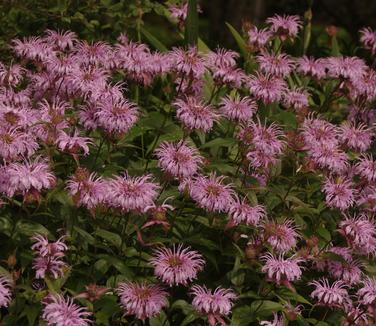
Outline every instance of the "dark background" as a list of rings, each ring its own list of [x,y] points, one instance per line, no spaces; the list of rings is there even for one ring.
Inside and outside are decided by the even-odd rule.
[[[27,35],[40,35],[46,28],[55,29],[69,29],[75,31],[79,36],[89,40],[101,40],[114,41],[121,32],[127,31],[132,37],[137,39],[137,19],[141,18],[144,26],[168,46],[177,42],[171,35],[176,35],[176,29],[163,15],[165,1],[137,0],[52,0],[0,0],[0,49],[5,52],[10,39]],[[364,26],[376,27],[376,0],[370,0],[227,0],[201,0],[200,5],[204,12],[200,16],[200,35],[212,48],[220,44],[225,47],[235,47],[233,38],[226,27],[224,22],[229,22],[240,31],[244,22],[261,25],[267,17],[276,13],[297,14],[303,16],[305,11],[312,6],[314,28],[324,28],[329,25],[340,27],[347,31],[349,43],[355,41],[358,37],[358,30]]]

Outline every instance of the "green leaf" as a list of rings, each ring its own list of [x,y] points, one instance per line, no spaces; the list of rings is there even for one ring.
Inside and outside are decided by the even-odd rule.
[[[197,0],[188,0],[188,11],[186,20],[185,31],[185,43],[192,46],[197,45],[198,41],[198,17],[197,4]]]
[[[280,303],[268,300],[257,300],[251,303],[251,313],[259,317],[267,317],[271,315],[274,312],[280,311],[283,307]]]
[[[150,326],[169,326],[170,324],[164,311],[162,311],[155,317],[153,317],[149,319]]]
[[[324,240],[329,241],[331,240],[331,235],[329,231],[323,227],[320,227],[316,230],[317,232]]]
[[[201,148],[206,148],[210,147],[211,148],[219,146],[220,147],[231,147],[235,145],[236,144],[236,140],[233,138],[217,138],[208,142],[201,146]]]
[[[33,236],[37,234],[47,235],[50,233],[48,229],[46,229],[43,225],[29,221],[22,221],[22,220],[17,223],[16,228],[16,233],[21,233],[19,234],[25,235],[29,237]]]
[[[154,47],[158,50],[162,52],[167,52],[168,50],[166,46],[162,43],[154,36],[148,31],[143,27],[141,27],[141,32]]]
[[[248,55],[246,43],[243,38],[236,30],[232,25],[227,22],[226,23],[226,24],[238,45],[241,53],[244,58],[247,58]]]
[[[117,234],[106,230],[101,229],[97,229],[94,234],[98,236],[107,241],[113,245],[119,249],[122,243],[121,237]]]

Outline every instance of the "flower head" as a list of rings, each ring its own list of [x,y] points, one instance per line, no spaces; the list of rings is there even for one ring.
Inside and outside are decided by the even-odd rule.
[[[265,261],[265,265],[262,268],[262,272],[266,273],[269,280],[274,282],[279,285],[283,284],[286,285],[290,283],[300,279],[302,274],[301,268],[299,265],[303,260],[302,258],[298,258],[294,257],[284,258],[282,254],[278,257],[273,256],[270,252],[260,258]]]
[[[265,21],[270,24],[272,24],[271,25],[270,29],[275,33],[281,37],[283,39],[287,38],[291,38],[292,39],[296,37],[302,25],[301,21],[299,17],[300,16],[290,15],[285,15],[281,16],[276,14],[272,17],[269,18]]]
[[[189,247],[185,248],[181,245],[171,248],[161,248],[155,251],[151,263],[154,267],[155,275],[163,281],[171,286],[181,284],[186,286],[188,283],[197,277],[197,273],[203,269],[205,261],[204,261],[199,253],[190,249]]]
[[[375,135],[373,128],[368,128],[363,124],[355,125],[347,122],[342,125],[339,129],[339,141],[347,147],[356,151],[363,152],[367,150],[371,145],[373,139]]]
[[[249,43],[255,50],[259,50],[264,48],[270,41],[272,37],[272,32],[268,29],[259,29],[255,26],[248,31],[248,37]]]
[[[12,295],[12,283],[10,279],[6,276],[0,276],[0,307],[8,307],[9,304],[12,298],[11,293]]]
[[[324,278],[317,281],[310,282],[310,286],[311,285],[315,286],[315,290],[311,293],[311,297],[317,299],[317,304],[322,305],[328,307],[332,307],[339,308],[348,303],[350,300],[348,292],[347,292],[345,283],[341,281],[336,281],[331,285],[327,279]]]
[[[190,195],[194,201],[198,204],[198,206],[210,212],[227,212],[231,206],[233,202],[235,193],[231,185],[222,184],[225,178],[224,176],[217,176],[213,172],[209,177],[205,176],[199,176],[195,178],[190,188]]]
[[[247,225],[252,225],[256,227],[261,219],[265,218],[266,214],[265,208],[261,205],[252,206],[247,203],[245,198],[241,201],[237,196],[236,199],[230,207],[229,211],[229,215],[233,223],[237,225],[238,224],[243,223]]]
[[[362,287],[358,290],[357,295],[359,298],[360,303],[364,305],[370,305],[375,303],[376,297],[376,281],[375,279],[370,277],[366,277],[362,282]]]
[[[121,209],[126,212],[133,211],[137,211],[142,212],[147,206],[152,205],[158,194],[159,185],[152,182],[152,175],[146,175],[138,177],[133,177],[125,173],[124,176],[117,176],[108,182],[108,195],[107,199],[110,205]]]
[[[280,77],[285,77],[289,75],[292,70],[294,66],[294,61],[287,55],[283,53],[279,54],[270,54],[266,52],[257,56],[257,61],[259,64],[260,68],[265,74],[269,74],[273,76]]]
[[[326,76],[325,66],[325,62],[321,59],[315,59],[311,57],[304,56],[297,59],[297,71],[305,75],[311,76],[320,79]]]
[[[177,117],[183,124],[187,129],[191,130],[196,129],[200,129],[206,132],[212,129],[214,123],[218,118],[218,114],[215,113],[213,109],[210,105],[205,105],[201,100],[196,97],[189,96],[184,99],[179,99],[174,102],[174,106],[176,107],[177,111]]]
[[[323,189],[326,195],[326,202],[328,206],[333,208],[337,208],[341,210],[345,210],[349,208],[354,202],[355,198],[355,191],[352,186],[352,181],[342,178],[338,178],[335,180],[331,178],[326,178],[325,183],[324,181]]]
[[[274,317],[272,321],[261,321],[260,324],[262,326],[283,326],[287,325],[285,323],[282,315],[278,315],[278,313],[274,312],[273,314],[273,318]]]
[[[302,108],[308,107],[308,94],[305,90],[301,89],[293,89],[295,90],[290,90],[286,92],[283,96],[283,103],[287,108],[291,107],[297,110],[304,109]]]
[[[79,150],[83,150],[85,156],[89,154],[89,149],[88,145],[93,143],[91,139],[86,137],[81,137],[78,130],[75,130],[74,134],[71,136],[66,133],[67,132],[62,131],[60,132],[58,137],[56,141],[57,143],[58,148],[62,151],[67,151],[70,153],[74,154],[78,152]]]
[[[248,86],[252,95],[254,95],[257,99],[261,100],[266,104],[267,104],[281,100],[283,94],[286,90],[287,86],[284,80],[278,77],[273,76],[269,75],[264,75],[257,72],[256,75],[251,76],[248,81]]]
[[[93,314],[85,308],[79,306],[74,303],[72,298],[64,298],[63,296],[55,294],[56,295],[50,295],[44,299],[44,307],[42,317],[47,323],[50,326],[88,326],[92,322],[87,318]]]
[[[282,223],[280,223],[269,221],[265,222],[263,226],[264,232],[264,236],[266,240],[277,252],[282,253],[288,252],[288,251],[296,246],[297,240],[300,237],[296,230],[296,228],[291,220],[286,220]]]
[[[212,315],[216,316],[227,315],[231,312],[233,302],[236,298],[235,293],[230,289],[226,289],[219,287],[213,291],[203,286],[196,285],[191,288],[191,293],[194,297],[192,301],[193,307],[199,312],[206,315]]]
[[[359,175],[370,182],[372,182],[376,181],[376,162],[371,155],[363,155],[358,162],[355,167],[357,174]]]
[[[233,97],[227,95],[226,97],[222,98],[221,105],[221,110],[222,114],[230,120],[239,121],[248,121],[257,110],[257,105],[250,97],[244,96],[246,97],[241,97],[237,95]]]
[[[364,28],[360,30],[361,38],[360,36],[360,40],[361,42],[365,48],[371,50],[372,54],[375,54],[376,52],[376,31],[375,31],[370,28]]]
[[[147,318],[153,317],[159,314],[162,309],[168,304],[167,293],[158,285],[142,283],[143,284],[135,283],[128,282],[126,283],[120,283],[117,289],[117,292],[120,298],[120,302],[122,307],[127,315],[135,315],[137,319],[144,320]]]
[[[48,238],[40,234],[36,235],[31,238],[35,243],[32,245],[31,249],[37,253],[39,255],[43,257],[50,256],[55,256],[59,257],[64,256],[64,252],[68,249],[67,245],[63,242],[63,237],[59,238],[57,241],[53,242],[49,242]]]

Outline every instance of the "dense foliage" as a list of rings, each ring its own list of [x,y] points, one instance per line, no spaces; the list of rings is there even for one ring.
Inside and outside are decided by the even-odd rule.
[[[155,326],[180,325],[373,325],[376,315],[376,226],[374,220],[376,197],[375,128],[376,74],[372,60],[376,50],[376,32],[366,28],[360,31],[362,49],[354,46],[341,55],[340,31],[334,28],[315,38],[311,35],[311,11],[307,11],[304,17],[274,15],[262,27],[246,26],[241,34],[227,24],[239,47],[239,53],[221,48],[210,50],[198,36],[198,13],[201,9],[194,0],[182,5],[171,4],[167,9],[147,2],[146,7],[168,15],[175,32],[171,38],[187,45],[168,49],[159,39],[141,26],[140,11],[125,14],[134,33],[118,35],[116,43],[95,41],[102,33],[84,40],[72,32],[47,30],[41,35],[11,40],[11,60],[0,64],[0,191],[2,196],[0,222],[1,253],[0,282],[1,323],[5,325],[49,325],[64,326],[145,324]],[[321,58],[307,57],[313,49]],[[135,10],[144,6],[144,2],[135,1]],[[112,39],[103,28],[104,40]],[[107,29],[112,35],[119,27]]]

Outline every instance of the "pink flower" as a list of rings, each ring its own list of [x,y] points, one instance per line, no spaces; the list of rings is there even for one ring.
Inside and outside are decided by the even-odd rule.
[[[242,70],[238,68],[226,67],[223,67],[216,69],[213,74],[213,79],[216,85],[222,86],[224,85],[229,87],[238,89],[241,88],[241,87],[243,83],[246,79],[246,75],[243,70]]]
[[[210,289],[208,289],[204,286],[194,285],[191,290],[191,294],[194,295],[192,302],[193,307],[200,313],[208,316],[210,321],[211,319],[219,320],[220,316],[227,315],[231,312],[233,302],[236,298],[235,293],[230,289],[226,289],[218,287],[213,291]],[[211,325],[216,325],[215,323],[211,323]]]
[[[33,60],[42,61],[49,57],[52,53],[52,48],[45,43],[44,43],[42,39],[38,37],[32,36],[32,37],[20,39],[16,39],[12,41],[12,48],[15,53],[20,57],[35,61]]]
[[[1,187],[3,192],[12,197],[16,192],[24,195],[29,192],[35,190],[39,192],[45,189],[49,189],[55,186],[56,180],[55,176],[51,172],[47,161],[37,158],[33,162],[25,161],[22,163],[12,163],[3,168],[0,185],[2,183]]]
[[[376,161],[374,161],[372,155],[363,155],[355,166],[356,171],[358,175],[359,175],[370,182],[372,182],[376,181]]]
[[[263,73],[274,76],[279,77],[284,77],[288,76],[294,67],[294,62],[288,55],[283,53],[279,54],[270,54],[266,52],[258,55],[256,59],[259,64],[259,66]]]
[[[129,176],[126,171],[123,177],[117,176],[108,182],[108,200],[110,205],[121,209],[126,212],[133,211],[137,211],[141,212],[148,206],[152,205],[158,194],[159,185],[153,182],[152,181],[152,175],[147,175],[136,177]]]
[[[103,42],[97,42],[89,44],[88,42],[84,41],[79,41],[74,48],[73,55],[76,60],[80,63],[84,65],[97,65],[105,63],[109,59],[111,51],[111,46]]]
[[[32,237],[31,239],[36,242],[32,245],[31,249],[39,255],[43,257],[50,256],[55,256],[60,257],[64,256],[64,252],[68,249],[67,245],[63,242],[63,237],[59,238],[56,242],[49,242],[48,238],[42,235],[38,234],[38,235]]]
[[[44,307],[42,317],[48,326],[87,326],[92,323],[88,318],[92,313],[88,311],[86,307],[81,307],[75,304],[72,298],[65,298],[61,295],[55,294],[53,295],[48,295],[43,301]]]
[[[95,172],[90,174],[86,169],[78,169],[75,174],[67,180],[67,188],[75,203],[79,206],[85,206],[90,210],[95,208],[104,202],[107,195],[107,188],[106,184],[102,178],[97,176]]]
[[[182,140],[177,143],[162,142],[156,150],[155,152],[159,160],[158,164],[160,168],[173,176],[177,178],[185,178],[190,177],[197,173],[200,167],[203,163],[203,159],[197,149],[187,145],[189,144],[185,141]]]
[[[178,245],[178,247],[173,247],[172,249],[163,247],[157,250],[150,261],[154,268],[155,275],[170,286],[182,284],[182,285],[187,286],[188,282],[197,278],[197,273],[203,269],[205,262],[199,253],[190,249],[189,247],[183,249],[183,245]]]
[[[56,279],[63,277],[66,270],[68,266],[65,262],[61,260],[61,257],[51,256],[41,256],[34,258],[32,267],[36,272],[36,279],[44,279],[47,275]]]
[[[350,247],[354,248],[362,253],[368,254],[376,252],[376,228],[374,222],[369,219],[366,215],[362,214],[361,215],[352,217],[347,216],[341,221],[339,225],[340,229],[339,231],[346,239]]]
[[[367,66],[363,60],[357,57],[344,57],[341,56],[337,57],[330,57],[326,59],[326,66],[328,70],[328,75],[336,78],[340,77],[353,80],[353,79],[360,78],[366,74]]]
[[[2,84],[10,86],[16,86],[22,79],[26,71],[27,70],[17,64],[12,65],[8,68],[4,66],[4,65],[0,63],[0,84]]]
[[[375,136],[373,128],[367,128],[367,126],[363,124],[359,124],[358,126],[348,122],[345,122],[339,129],[339,141],[347,147],[356,151],[363,152],[367,150],[371,146],[373,138]]]
[[[282,314],[280,317],[277,312],[273,312],[273,317],[274,317],[273,321],[261,321],[260,324],[262,326],[283,326],[287,325],[285,323]]]
[[[266,104],[274,102],[281,101],[282,95],[286,90],[287,86],[284,80],[278,77],[273,76],[269,75],[263,75],[258,72],[257,71],[256,75],[252,75],[248,80],[248,86],[252,95],[254,95],[257,99],[262,100]]]
[[[289,220],[285,220],[283,223],[271,222],[267,222],[263,225],[264,233],[264,237],[267,242],[279,253],[283,253],[287,252],[296,246],[297,240],[300,237],[296,230],[296,228],[293,224],[293,221]]]
[[[206,55],[206,59],[208,67],[209,67],[215,71],[216,69],[221,68],[235,68],[236,66],[236,59],[238,59],[240,55],[236,52],[231,50],[227,50],[222,48],[218,48],[215,52],[210,52]]]
[[[361,38],[360,36],[360,40],[361,42],[365,48],[371,50],[372,54],[375,54],[376,52],[376,31],[375,31],[370,28],[364,28],[360,30]]]
[[[11,302],[12,296],[12,286],[13,288],[12,281],[6,276],[0,276],[0,307],[8,307],[9,303]]]
[[[257,110],[257,105],[251,98],[247,96],[243,97],[236,95],[232,97],[228,95],[223,97],[221,103],[221,110],[222,114],[230,120],[237,121],[248,121],[253,115]]]
[[[178,74],[178,75],[189,78],[197,78],[202,77],[206,70],[206,63],[204,57],[201,55],[196,47],[191,47],[187,50],[180,48],[173,48],[172,52],[170,53],[170,57],[172,61],[174,69]]]
[[[0,156],[7,161],[11,161],[21,157],[21,156],[26,158],[30,156],[35,153],[39,146],[32,135],[21,131],[16,128],[8,129],[0,128]]]
[[[265,265],[262,268],[262,272],[267,273],[268,279],[274,282],[278,285],[282,284],[288,286],[290,282],[293,282],[300,279],[302,274],[301,268],[299,265],[303,260],[302,258],[298,258],[294,257],[284,258],[282,254],[278,257],[273,256],[270,252],[260,258],[265,261]]]
[[[124,310],[126,315],[135,315],[137,319],[144,320],[147,318],[153,317],[159,314],[164,307],[168,305],[167,294],[159,285],[141,283],[143,284],[135,283],[128,282],[126,283],[120,283],[116,291],[120,297],[120,301],[121,305]]]
[[[75,33],[71,31],[60,31],[46,30],[46,34],[48,34],[43,38],[45,39],[47,43],[54,44],[58,51],[59,50],[63,51],[67,49],[69,50],[73,49],[74,46],[77,41],[77,37]]]
[[[336,126],[326,121],[321,119],[317,119],[312,116],[305,119],[302,128],[302,134],[305,144],[308,149],[314,150],[318,147],[325,145],[326,147],[335,148],[339,143],[337,138],[338,130]]]
[[[265,218],[266,214],[265,208],[261,205],[252,206],[247,203],[245,198],[241,201],[237,196],[235,200],[230,207],[229,211],[229,215],[232,222],[237,225],[243,223],[247,225],[257,226],[261,219]]]
[[[375,303],[376,297],[376,281],[375,279],[370,277],[366,277],[362,282],[363,287],[358,290],[357,294],[359,302],[364,305],[371,305]]]
[[[297,71],[305,75],[307,75],[320,79],[326,76],[325,67],[325,62],[321,59],[315,59],[311,57],[304,56],[302,57],[297,59]]]
[[[325,144],[316,143],[316,147],[310,148],[308,152],[310,158],[318,167],[322,169],[326,169],[329,171],[340,173],[344,172],[349,167],[348,158],[346,153],[333,146],[329,143]],[[312,143],[309,145],[311,146],[314,144]]]
[[[333,247],[328,251],[336,254],[341,257],[344,261],[339,261],[332,259],[328,259],[326,263],[327,265],[328,271],[331,276],[335,278],[343,281],[348,284],[354,284],[359,282],[362,276],[362,272],[360,268],[361,266],[360,262],[353,259],[350,248],[340,247]]]
[[[58,137],[56,141],[58,148],[62,151],[67,151],[70,153],[74,154],[78,152],[79,150],[83,150],[84,151],[84,155],[88,155],[89,153],[89,149],[88,145],[93,143],[91,139],[86,137],[83,137],[79,136],[79,132],[76,128],[73,135],[71,136],[66,133],[67,132],[62,131],[60,132]]]
[[[288,108],[292,107],[296,110],[299,110],[308,107],[308,93],[303,89],[294,89],[286,92],[283,96],[283,104]]]
[[[205,176],[199,176],[195,178],[190,188],[190,195],[194,201],[198,204],[199,207],[204,209],[210,212],[227,212],[230,208],[234,200],[235,193],[231,185],[227,185],[223,184],[225,177],[221,176],[217,177],[215,173],[211,173],[209,177]]]
[[[177,117],[183,124],[187,129],[191,130],[196,129],[200,129],[206,132],[211,130],[215,121],[220,117],[214,111],[211,105],[205,105],[201,100],[196,97],[189,97],[185,97],[185,99],[177,99],[173,104],[177,109]]]
[[[310,282],[309,284],[315,286],[315,290],[311,293],[311,297],[317,299],[317,304],[322,305],[328,307],[340,308],[349,303],[350,301],[349,294],[345,288],[346,286],[344,282],[340,281],[335,281],[331,286],[327,279],[324,278],[317,281]]]
[[[97,120],[98,125],[108,132],[111,133],[118,133],[122,134],[128,132],[134,125],[138,119],[138,109],[136,105],[126,100],[122,99],[118,99],[116,100],[107,100],[100,102],[98,106],[98,111],[94,115]]]
[[[272,32],[266,28],[262,29],[258,29],[255,25],[248,32],[248,37],[249,43],[255,50],[259,50],[264,48],[270,41],[272,37]]]
[[[171,5],[168,7],[168,11],[169,11],[171,15],[175,20],[184,22],[187,16],[188,7],[188,3],[181,3],[183,4],[175,5]]]
[[[353,185],[351,181],[343,178],[338,178],[335,180],[331,178],[326,178],[323,186],[323,190],[326,195],[326,203],[329,207],[333,208],[337,208],[341,210],[345,210],[352,206],[354,202],[355,198],[355,189],[353,189]]]
[[[299,17],[300,16],[290,15],[285,15],[281,16],[276,14],[276,15],[267,19],[266,22],[271,25],[270,29],[275,33],[281,37],[283,39],[287,38],[291,38],[292,39],[296,37],[302,25],[301,21]]]

